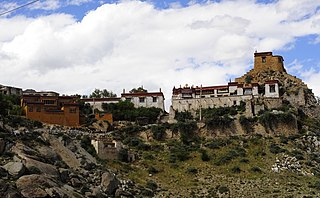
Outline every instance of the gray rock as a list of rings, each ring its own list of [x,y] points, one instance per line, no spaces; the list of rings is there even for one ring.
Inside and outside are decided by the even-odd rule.
[[[68,169],[60,168],[59,170],[60,176],[60,180],[65,183],[68,182],[66,181],[70,178],[69,174],[70,176],[70,171]]]
[[[70,182],[71,182],[72,187],[76,187],[76,188],[81,186],[82,184],[82,183],[79,179],[75,178],[71,178]]]
[[[8,171],[9,174],[17,178],[23,175],[25,171],[25,166],[20,162],[10,162],[3,166],[4,169]]]
[[[58,183],[57,185],[51,178],[44,175],[39,175],[35,174],[33,175],[26,175],[21,177],[16,181],[16,185],[17,187],[21,192],[21,194],[25,197],[29,198],[34,197],[44,197],[48,196],[48,194],[45,189],[48,188],[54,187],[58,187]]]
[[[108,194],[109,195],[113,195],[118,187],[120,183],[118,179],[116,178],[114,174],[109,172],[104,172],[102,176],[101,187],[102,191]]]

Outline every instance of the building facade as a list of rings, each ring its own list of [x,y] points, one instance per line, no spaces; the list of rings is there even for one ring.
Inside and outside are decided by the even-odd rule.
[[[23,89],[9,86],[0,85],[0,93],[4,95],[18,95],[18,96],[22,95],[22,90]]]
[[[122,99],[118,97],[113,97],[115,98],[84,98],[80,100],[86,103],[90,104],[90,105],[94,111],[96,109],[100,111],[104,111],[103,107],[101,106],[104,104],[117,103]]]
[[[79,104],[75,101],[79,98],[71,96],[52,96],[30,95],[23,95],[21,101],[21,105],[23,108],[25,116],[30,119],[50,124],[55,124],[67,126],[76,127],[80,126],[80,121]]]
[[[187,111],[195,112],[201,108],[229,107],[236,105],[240,105],[241,101],[245,102],[252,99],[257,98],[262,95],[258,91],[260,86],[256,83],[246,83],[242,84],[235,82],[231,82],[226,85],[219,86],[201,87],[193,87],[173,88],[172,101],[172,110],[180,112]],[[279,98],[279,88],[278,83],[275,79],[274,81],[269,81],[265,83],[265,92],[264,96],[270,98]]]
[[[136,108],[140,107],[144,107],[148,108],[153,107],[162,109],[163,111],[165,110],[164,105],[164,101],[165,99],[163,94],[160,88],[160,91],[158,92],[147,92],[129,93],[125,93],[125,89],[124,91],[121,95],[121,100],[124,101],[129,101],[133,103]]]

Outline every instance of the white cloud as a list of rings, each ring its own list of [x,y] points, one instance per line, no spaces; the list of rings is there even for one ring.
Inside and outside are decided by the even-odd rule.
[[[40,90],[53,90],[68,94],[78,93],[83,94],[88,94],[95,88],[106,88],[121,94],[123,87],[127,90],[142,85],[150,91],[156,91],[160,86],[166,95],[167,103],[169,103],[173,86],[183,85],[187,83],[191,85],[210,85],[226,83],[230,75],[235,76],[243,74],[249,67],[255,50],[264,51],[285,49],[293,43],[296,37],[312,34],[320,34],[320,27],[315,25],[315,21],[319,20],[320,14],[315,12],[315,7],[319,5],[319,1],[306,1],[306,6],[298,3],[290,4],[288,8],[283,6],[283,1],[267,4],[256,4],[250,0],[245,1],[223,1],[219,3],[193,4],[185,8],[173,8],[159,10],[147,2],[129,1],[103,5],[97,9],[88,13],[82,20],[77,22],[72,16],[64,14],[57,14],[33,18],[17,17],[6,19],[0,19],[0,25],[8,31],[0,33],[0,78],[3,84],[8,84],[26,88],[34,88]],[[47,1],[47,7],[61,6],[58,1]],[[71,1],[80,3],[89,2],[85,1]],[[298,9],[303,6],[302,12]]]

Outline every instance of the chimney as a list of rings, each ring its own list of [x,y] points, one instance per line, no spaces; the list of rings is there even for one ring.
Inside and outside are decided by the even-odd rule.
[[[162,92],[161,88],[159,88],[159,92]]]
[[[123,95],[125,93],[125,89],[123,89]]]

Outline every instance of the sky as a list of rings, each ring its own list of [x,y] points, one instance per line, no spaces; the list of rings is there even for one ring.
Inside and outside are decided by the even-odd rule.
[[[19,87],[26,89],[30,88],[40,91],[53,91],[69,95],[74,94],[89,95],[95,88],[110,90],[120,96],[123,90],[129,91],[133,88],[142,86],[150,92],[157,91],[161,88],[166,97],[166,106],[170,105],[172,88],[187,85],[200,85],[207,86],[225,84],[230,80],[240,76],[253,67],[253,52],[271,51],[275,54],[283,56],[288,73],[301,78],[313,91],[315,95],[320,96],[320,0],[217,0],[211,1],[183,0],[179,1],[171,0],[124,1],[108,0],[41,0],[30,5],[4,15],[0,16],[0,84]],[[30,0],[2,0],[0,4],[0,14],[32,1]]]

